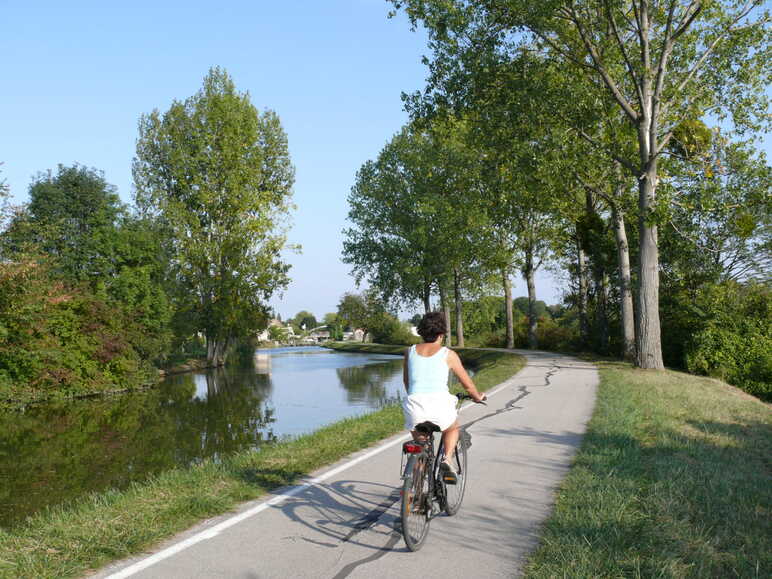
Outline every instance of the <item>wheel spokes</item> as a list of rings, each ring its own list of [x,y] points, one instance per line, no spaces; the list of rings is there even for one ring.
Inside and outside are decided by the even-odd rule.
[[[428,532],[429,516],[427,509],[428,483],[425,473],[425,467],[424,463],[417,463],[414,468],[412,474],[403,491],[402,521],[403,533],[407,546],[414,551],[420,547]]]

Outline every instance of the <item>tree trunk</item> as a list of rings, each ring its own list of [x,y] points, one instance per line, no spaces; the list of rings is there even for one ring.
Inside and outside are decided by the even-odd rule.
[[[224,357],[226,342],[225,340],[207,337],[206,341],[207,347],[207,365],[211,367],[214,366],[223,366],[225,362]]]
[[[656,159],[649,163],[644,175],[639,179],[639,207],[640,211],[639,222],[639,244],[640,248],[639,269],[638,315],[637,334],[637,365],[642,368],[651,369],[664,369],[661,347],[661,337],[658,292],[659,288],[658,267],[658,230],[656,224],[648,222],[649,212],[655,208]]]
[[[446,320],[447,329],[446,340],[446,347],[452,347],[452,338],[451,315],[450,304],[445,289],[444,284],[440,281],[439,288],[441,306]]]
[[[598,276],[597,307],[596,315],[597,317],[598,339],[598,351],[602,354],[608,354],[609,338],[608,301],[608,275],[604,267]]]
[[[512,292],[511,281],[505,268],[502,272],[504,291],[504,295],[506,319],[506,347],[510,349],[514,348],[513,308],[512,301]]]
[[[534,278],[535,272],[533,265],[533,257],[530,251],[526,251],[525,265],[522,271],[526,281],[528,290],[528,345],[529,349],[535,349],[539,346],[536,334],[537,328],[537,319],[535,311],[536,294],[535,287],[535,282]]]
[[[431,312],[431,300],[430,302],[431,294],[431,284],[428,283],[424,285],[423,294],[423,302],[425,314]]]
[[[586,348],[589,344],[589,337],[590,331],[588,317],[588,291],[589,293],[587,255],[582,247],[581,239],[577,236],[577,263],[579,292],[578,299],[580,335],[581,344],[582,348]]]
[[[616,242],[619,277],[620,313],[624,361],[634,361],[636,356],[635,339],[635,329],[629,251],[623,213],[615,204],[611,204],[612,216]]]
[[[229,344],[229,340],[219,340],[217,346],[215,350],[216,362],[218,366],[223,366],[225,363],[225,359]]]
[[[215,359],[215,348],[216,344],[214,339],[207,336],[206,338],[207,358],[207,366],[212,366]]]
[[[639,283],[636,332],[637,364],[640,368],[653,369],[664,369],[661,347],[661,331],[659,315],[658,229],[650,214],[656,209],[657,166],[658,158],[657,141],[660,103],[655,97],[656,88],[652,88],[652,78],[645,69],[640,81],[641,108],[637,126],[640,166],[637,176],[639,191],[639,242],[638,285]],[[648,47],[648,7],[645,3],[641,5],[641,39]],[[649,70],[650,63],[645,61],[643,66]]]
[[[465,344],[464,341],[462,301],[460,286],[459,274],[457,269],[454,269],[454,291],[455,303],[456,325],[456,337],[457,347],[463,348]]]

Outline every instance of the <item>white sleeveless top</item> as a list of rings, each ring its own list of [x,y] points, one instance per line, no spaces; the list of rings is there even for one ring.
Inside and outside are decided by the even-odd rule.
[[[448,393],[448,384],[449,368],[447,364],[448,349],[444,346],[432,356],[426,357],[419,355],[416,351],[416,346],[414,345],[409,349],[408,360],[408,394]]]

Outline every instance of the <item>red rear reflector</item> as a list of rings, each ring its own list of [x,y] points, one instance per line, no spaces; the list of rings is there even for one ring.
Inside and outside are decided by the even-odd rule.
[[[403,452],[411,454],[419,454],[423,451],[423,446],[419,444],[413,443],[408,442],[403,445]]]

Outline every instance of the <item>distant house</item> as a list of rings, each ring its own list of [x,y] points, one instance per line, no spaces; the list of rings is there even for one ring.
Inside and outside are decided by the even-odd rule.
[[[366,334],[365,330],[358,328],[353,331],[349,331],[343,332],[342,337],[343,341],[363,341],[363,339]]]
[[[353,340],[361,342],[364,341],[365,335],[366,337],[366,332],[364,329],[358,328],[353,331]]]
[[[270,339],[269,329],[272,327],[279,327],[283,328],[286,332],[288,338],[294,338],[295,336],[294,330],[288,322],[286,325],[280,320],[274,318],[270,320],[267,328],[258,334],[257,339],[262,342],[269,341]]]
[[[260,332],[257,336],[257,340],[260,342],[265,342],[269,340],[269,335],[267,327],[266,329]]]
[[[316,342],[321,342],[328,341],[331,335],[329,331],[323,330],[317,330],[309,333],[309,338],[312,338]]]

